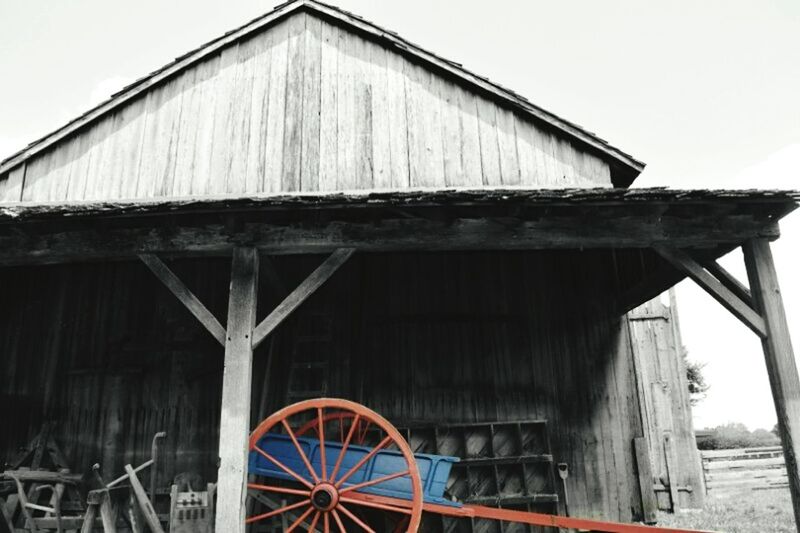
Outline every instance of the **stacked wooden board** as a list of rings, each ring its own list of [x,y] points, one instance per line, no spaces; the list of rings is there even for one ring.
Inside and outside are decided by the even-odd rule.
[[[707,492],[715,495],[746,490],[788,489],[788,480],[784,457],[780,446],[759,448],[706,451],[702,452],[703,471],[705,476]]]

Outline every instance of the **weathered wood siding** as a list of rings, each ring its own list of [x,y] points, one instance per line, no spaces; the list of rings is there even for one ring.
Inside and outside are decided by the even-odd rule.
[[[459,422],[531,419],[547,419],[555,461],[568,463],[571,514],[626,520],[641,513],[632,442],[641,430],[627,322],[610,311],[609,292],[617,279],[606,251],[582,252],[373,254],[356,255],[255,353],[253,388],[253,422],[286,403],[292,362],[312,352],[327,355],[328,369],[316,385],[330,394],[360,401],[400,424],[416,421]],[[57,437],[77,470],[101,460],[109,471],[120,473],[123,462],[140,462],[149,455],[149,441],[155,431],[167,430],[165,476],[192,469],[214,479],[223,350],[143,265],[136,263],[103,264],[3,269],[4,305],[0,313],[0,418],[5,422],[0,437],[0,461],[34,435],[45,416],[58,420]],[[175,261],[174,268],[218,317],[225,317],[229,261]],[[258,316],[263,317],[282,296],[279,285],[292,288],[319,263],[320,257],[284,257],[273,259],[282,283],[263,272]]]
[[[234,44],[173,77],[55,145],[0,178],[0,201],[57,201],[92,199],[143,198],[290,191],[321,191],[458,186],[611,187],[609,164],[525,117],[463,87],[371,41],[307,13],[298,13],[258,34]]]

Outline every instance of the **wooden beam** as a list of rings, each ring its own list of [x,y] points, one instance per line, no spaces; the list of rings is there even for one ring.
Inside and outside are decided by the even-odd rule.
[[[220,431],[218,480],[215,530],[233,533],[245,533],[245,513],[251,395],[253,344],[252,340],[256,317],[259,258],[257,250],[251,247],[238,247],[233,253],[225,351]]]
[[[216,318],[167,265],[154,254],[140,254],[139,258],[197,319],[214,337],[224,347],[226,334],[225,329]]]
[[[733,275],[730,273],[716,261],[712,261],[702,262],[703,267],[720,281],[724,285],[752,308],[754,306],[751,291]]]
[[[679,250],[666,248],[658,246],[653,248],[677,269],[683,272],[692,279],[702,288],[754,332],[762,338],[766,336],[766,327],[763,318],[751,307],[739,298],[686,253]]]
[[[351,248],[343,248],[335,251],[313,272],[279,304],[255,329],[253,333],[253,348],[257,347],[271,332],[334,274],[349,258],[356,251]]]
[[[780,431],[790,490],[792,498],[796,526],[800,532],[800,449],[800,382],[778,280],[770,247],[767,241],[759,239],[746,243],[743,248],[750,286],[757,307],[764,317],[768,335],[761,339]]]
[[[178,221],[159,217],[127,223],[107,224],[101,220],[70,227],[69,220],[54,225],[44,224],[17,225],[0,227],[0,265],[41,264],[127,259],[140,254],[156,254],[189,257],[204,256],[229,256],[234,248],[244,243],[257,248],[263,254],[309,254],[330,253],[339,248],[354,248],[369,252],[408,251],[509,250],[613,248],[648,248],[657,245],[679,248],[714,248],[724,245],[736,246],[753,237],[778,238],[777,224],[764,224],[755,220],[678,221],[665,218],[657,220],[623,216],[617,219],[610,213],[600,219],[587,220],[577,212],[570,216],[553,216],[532,220],[512,218],[457,218],[447,221],[402,218],[366,220],[318,220],[312,212],[305,224],[245,220],[234,230],[218,220],[199,221],[187,219],[184,226]]]
[[[131,465],[127,464],[124,468],[128,475],[130,484],[140,509],[153,533],[165,533],[161,525],[157,514],[152,503],[148,498],[144,488]]]

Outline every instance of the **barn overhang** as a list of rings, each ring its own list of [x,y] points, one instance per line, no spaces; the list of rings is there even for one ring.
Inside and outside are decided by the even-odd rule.
[[[688,191],[656,189],[485,190],[423,190],[419,191],[274,195],[183,199],[29,204],[25,203],[0,204],[0,264],[50,263],[125,258],[146,252],[180,255],[228,255],[235,246],[252,246],[267,254],[323,253],[345,246],[365,251],[436,250],[651,248],[660,246],[697,250],[716,257],[749,239],[763,237],[771,240],[779,237],[778,220],[794,209],[800,194],[782,191]]]
[[[688,275],[762,338],[783,437],[788,471],[796,476],[800,428],[796,427],[798,379],[769,244],[779,236],[778,221],[796,207],[798,193],[779,191],[684,191],[657,189],[486,190],[482,189],[292,195],[90,203],[0,204],[0,265],[36,264],[141,259],[225,348],[220,445],[219,493],[225,504],[217,518],[217,530],[242,530],[244,506],[253,350],[342,266],[354,252],[482,250],[585,250],[592,264],[603,262],[615,272],[610,292],[620,314],[644,302]],[[224,327],[159,257],[233,256],[227,320]],[[256,322],[259,255],[308,253],[331,254],[327,259],[260,322]],[[743,286],[716,263],[716,259],[741,245],[745,254],[750,288]],[[565,254],[564,261],[575,261],[575,253]]]
[[[651,299],[687,274],[655,250],[684,250],[705,266],[753,238],[776,239],[779,235],[778,220],[796,207],[797,193],[777,191],[689,191],[658,189],[485,190],[445,190],[320,194],[266,195],[249,197],[42,204],[17,203],[0,206],[0,265],[43,264],[127,259],[150,253],[173,257],[228,256],[238,247],[251,247],[266,255],[326,253],[350,247],[360,252],[488,250],[607,250],[606,260],[616,264],[621,312]]]

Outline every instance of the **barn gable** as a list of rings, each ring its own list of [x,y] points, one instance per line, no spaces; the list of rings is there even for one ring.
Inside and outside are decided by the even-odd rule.
[[[596,137],[507,91],[352,15],[310,0],[301,0],[278,7],[275,11],[189,54],[115,95],[112,99],[0,164],[0,201],[39,202],[251,194],[301,191],[316,192],[444,187],[520,186],[542,188],[627,186],[644,166]]]

